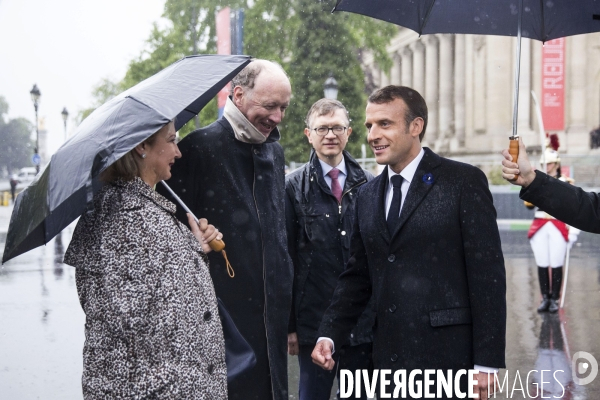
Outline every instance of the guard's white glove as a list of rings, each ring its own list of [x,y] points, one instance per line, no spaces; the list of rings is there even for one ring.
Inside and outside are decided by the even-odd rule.
[[[575,242],[576,242],[578,238],[578,234],[574,233],[569,233],[568,238],[568,249],[570,250]]]

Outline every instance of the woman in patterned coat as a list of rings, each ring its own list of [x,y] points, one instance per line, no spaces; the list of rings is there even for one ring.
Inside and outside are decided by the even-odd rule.
[[[174,124],[170,123],[108,168],[100,177],[106,184],[94,197],[94,208],[80,219],[65,257],[65,262],[76,267],[76,283],[81,305],[86,315],[85,331],[86,337],[83,353],[84,368],[82,382],[84,399],[227,399],[227,377],[223,334],[213,285],[207,265],[208,242],[223,235],[202,219],[198,225],[191,219],[192,232],[174,217],[176,206],[153,190],[155,184],[170,177],[170,168],[181,155],[176,144]]]

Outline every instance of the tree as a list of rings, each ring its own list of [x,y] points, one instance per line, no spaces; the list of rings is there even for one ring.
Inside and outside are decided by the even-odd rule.
[[[0,153],[0,169],[5,169],[9,174],[14,172],[18,169],[27,166],[31,166],[31,157],[33,153],[34,144],[31,138],[31,133],[33,129],[33,124],[24,118],[19,118],[6,120],[6,114],[8,113],[9,107],[3,96],[0,96],[0,142],[2,145],[2,150]]]
[[[391,61],[384,50],[385,45],[396,29],[393,25],[380,23],[374,20],[346,13],[331,14],[329,5],[325,6],[313,0],[295,0],[296,14],[299,21],[298,28],[294,36],[293,51],[288,69],[292,82],[294,95],[289,113],[282,125],[282,131],[286,134],[282,140],[287,160],[299,161],[308,159],[309,145],[301,133],[305,127],[304,118],[311,105],[317,100],[323,97],[323,85],[330,73],[334,75],[339,87],[338,98],[348,109],[353,129],[347,148],[350,153],[356,156],[361,155],[361,145],[365,143],[366,131],[363,125],[364,121],[367,92],[361,57],[369,44],[379,50],[376,58],[381,65],[388,70],[391,65]]]
[[[349,13],[329,13],[336,1],[296,0],[232,0],[225,2],[218,0],[166,0],[164,14],[165,23],[163,28],[155,24],[147,42],[147,46],[137,58],[131,61],[124,79],[119,84],[119,89],[124,90],[151,76],[187,54],[216,53],[215,14],[220,7],[245,8],[244,41],[246,54],[279,62],[289,75],[292,83],[293,95],[290,108],[281,126],[286,160],[303,161],[307,159],[310,148],[302,133],[304,128],[304,117],[313,102],[323,97],[323,84],[329,73],[333,72],[339,84],[339,98],[349,110],[354,130],[347,148],[356,155],[360,153],[360,145],[365,139],[365,131],[362,127],[366,97],[373,89],[372,82],[365,78],[362,67],[366,52],[373,52],[378,65],[386,70],[390,68],[392,62],[384,49],[398,28],[393,25]],[[200,125],[207,125],[217,118],[216,100],[212,100],[200,113]],[[193,129],[195,125],[191,122],[179,131],[182,137]]]
[[[162,29],[155,23],[146,47],[140,56],[132,61],[124,79],[121,84],[123,90],[129,88],[160,71],[176,61],[188,55],[199,54],[208,54],[216,52],[216,37],[215,16],[218,9],[222,6],[220,0],[166,0],[163,16],[167,22],[167,27]],[[200,113],[198,125],[206,125],[214,121],[217,117],[217,104],[214,98]],[[194,121],[190,121],[178,132],[182,137],[196,128]],[[242,2],[231,1],[230,7]]]
[[[122,84],[111,80],[107,78],[103,78],[101,82],[94,87],[92,93],[95,101],[92,107],[79,111],[78,116],[78,123],[80,123],[92,113],[95,109],[99,107],[106,102],[110,100],[121,92]]]

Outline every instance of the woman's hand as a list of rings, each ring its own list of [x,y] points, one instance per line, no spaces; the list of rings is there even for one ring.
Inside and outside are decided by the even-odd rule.
[[[203,218],[199,219],[197,224],[193,217],[188,213],[187,215],[189,224],[192,232],[200,244],[204,252],[207,254],[212,251],[208,243],[215,239],[221,240],[224,236],[213,225],[209,224],[207,220]]]

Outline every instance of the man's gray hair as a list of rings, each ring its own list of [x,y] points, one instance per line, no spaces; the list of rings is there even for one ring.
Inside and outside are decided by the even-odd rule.
[[[252,91],[254,88],[257,76],[265,69],[274,68],[280,70],[289,79],[287,74],[281,65],[276,62],[262,59],[256,59],[251,61],[248,65],[233,78],[231,82],[231,89],[230,94],[233,95],[233,91],[236,86],[240,86],[247,91]]]

